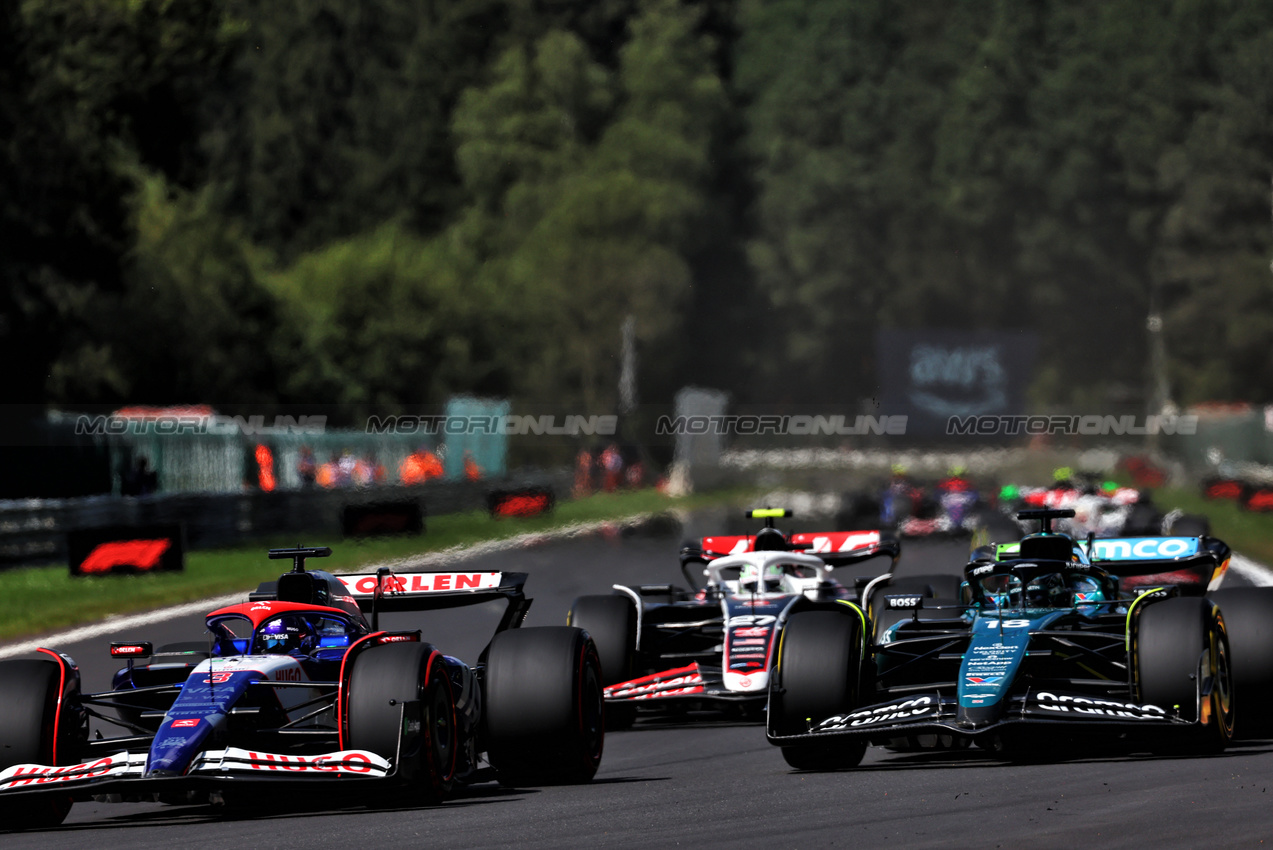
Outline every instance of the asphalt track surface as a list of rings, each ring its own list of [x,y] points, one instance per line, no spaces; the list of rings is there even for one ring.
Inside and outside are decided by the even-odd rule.
[[[979,750],[906,755],[872,747],[859,769],[822,774],[791,771],[755,724],[705,716],[675,723],[642,721],[631,731],[608,734],[602,767],[591,785],[509,790],[490,784],[467,788],[437,807],[414,809],[369,808],[332,798],[302,811],[275,806],[253,815],[229,819],[209,806],[172,806],[153,803],[77,803],[64,825],[53,830],[0,836],[3,850],[34,848],[206,848],[447,847],[451,848],[734,847],[796,848],[869,846],[1014,848],[1131,847],[1252,847],[1273,842],[1273,742],[1246,742],[1214,757],[1087,756],[1048,765],[998,762]],[[563,541],[469,561],[467,567],[529,571],[527,591],[535,600],[526,625],[560,625],[571,600],[579,594],[606,592],[612,583],[682,583],[675,555],[681,536],[601,536]],[[488,638],[498,612],[465,609],[434,616],[423,625],[426,637],[445,651],[472,662]],[[959,572],[966,554],[966,543],[906,543],[899,573]],[[108,688],[111,663],[105,637],[58,647],[79,661],[88,691]],[[161,622],[145,633],[113,636],[163,642],[201,639],[200,617]],[[684,536],[723,530],[690,528]]]

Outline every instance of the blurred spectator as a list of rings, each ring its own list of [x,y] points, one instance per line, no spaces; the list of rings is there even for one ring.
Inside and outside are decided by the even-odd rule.
[[[383,483],[385,478],[385,470],[383,465],[379,464],[374,453],[365,457],[356,459],[353,464],[352,475],[352,483],[357,487],[366,487]]]
[[[464,474],[466,479],[472,481],[476,481],[481,479],[483,471],[474,458],[470,450],[465,450],[463,458]]]
[[[641,488],[644,484],[645,471],[643,463],[637,458],[627,465],[623,475],[625,487],[636,489]]]
[[[274,472],[274,461],[272,452],[266,444],[258,444],[255,449],[254,456],[258,469],[258,485],[263,492],[273,492],[276,487],[276,480]]]
[[[333,451],[328,462],[321,465],[317,470],[316,481],[319,486],[328,489],[337,487],[340,473],[339,466],[339,454]]]
[[[439,457],[426,447],[421,446],[417,451],[407,456],[399,466],[399,478],[401,483],[407,486],[421,484],[432,478],[438,478],[442,476],[444,471],[443,465]]]
[[[347,487],[354,483],[354,472],[357,461],[352,453],[349,449],[344,449],[341,454],[338,463],[337,487]]]
[[[618,486],[623,467],[623,461],[622,456],[616,444],[610,443],[602,453],[601,460],[603,471],[603,489],[607,492],[614,492]]]
[[[312,449],[308,446],[301,446],[298,457],[297,470],[303,489],[309,489],[315,485],[318,469]]]
[[[121,494],[127,496],[142,496],[151,494],[157,491],[158,487],[157,472],[150,469],[148,459],[144,456],[138,456],[132,469],[126,470],[121,477]]]
[[[577,457],[575,473],[574,494],[576,498],[590,495],[593,488],[593,468],[594,460],[592,451],[587,448],[581,448]]]

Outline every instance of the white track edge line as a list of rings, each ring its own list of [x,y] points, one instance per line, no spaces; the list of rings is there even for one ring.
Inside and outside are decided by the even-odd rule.
[[[461,544],[436,552],[364,565],[358,568],[359,573],[374,572],[381,567],[407,572],[446,566],[483,555],[520,548],[549,540],[573,538],[611,527],[622,528],[637,525],[654,515],[646,513],[626,517],[620,520],[601,520],[576,523],[549,531],[524,533],[512,537],[469,544]],[[170,620],[246,601],[246,593],[234,593],[139,614],[110,617],[102,621],[65,631],[0,647],[0,659],[31,653],[42,647],[53,648],[60,644],[69,644],[124,630]]]
[[[1273,569],[1269,566],[1255,561],[1233,552],[1231,556],[1229,569],[1239,576],[1261,587],[1273,586]]]

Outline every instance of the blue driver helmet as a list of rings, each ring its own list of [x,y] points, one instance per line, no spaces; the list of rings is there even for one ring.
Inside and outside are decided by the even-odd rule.
[[[285,654],[300,650],[307,650],[312,642],[312,632],[302,617],[279,617],[267,622],[258,630],[257,643],[257,651],[266,654]]]

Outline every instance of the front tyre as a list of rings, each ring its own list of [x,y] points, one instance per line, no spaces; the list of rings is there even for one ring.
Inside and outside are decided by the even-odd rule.
[[[1229,646],[1234,693],[1242,696],[1243,711],[1236,724],[1235,733],[1246,738],[1264,736],[1273,732],[1273,720],[1258,708],[1273,702],[1273,588],[1268,587],[1231,588],[1214,592],[1208,595],[1222,609]]]
[[[60,751],[54,756],[58,693],[61,679],[56,663],[42,660],[19,660],[0,663],[0,771],[21,764],[54,765],[58,763],[73,764]],[[72,807],[70,795],[48,794],[25,799],[0,801],[0,829],[9,830],[44,829],[61,825]],[[64,730],[59,730],[64,742],[68,741]]]
[[[812,611],[793,615],[783,630],[778,661],[771,682],[768,727],[771,734],[779,736],[807,733],[811,724],[851,710],[859,703],[862,657],[862,627],[860,619],[849,612]],[[802,770],[828,770],[853,767],[860,763],[866,748],[866,740],[829,737],[825,740],[781,746],[783,757],[791,767]]]
[[[355,658],[349,686],[347,748],[367,750],[391,760],[399,756],[399,738],[402,742],[401,764],[396,766],[410,781],[408,793],[410,802],[429,804],[439,802],[450,791],[456,774],[458,746],[454,699],[442,656],[430,645],[412,642],[387,644],[366,650]],[[421,726],[419,734],[411,737],[404,735],[403,702],[419,701]]]
[[[1141,613],[1137,627],[1136,658],[1140,698],[1143,703],[1158,706],[1170,713],[1178,711],[1180,717],[1199,724],[1183,742],[1164,741],[1161,751],[1165,753],[1185,752],[1195,754],[1218,753],[1231,741],[1234,727],[1233,692],[1229,660],[1229,649],[1224,621],[1219,608],[1206,598],[1174,598],[1152,604]]]
[[[485,674],[485,714],[488,757],[501,783],[510,786],[583,783],[591,780],[600,764],[605,732],[601,663],[593,640],[581,629],[569,627],[540,627],[499,632],[490,644]]]

